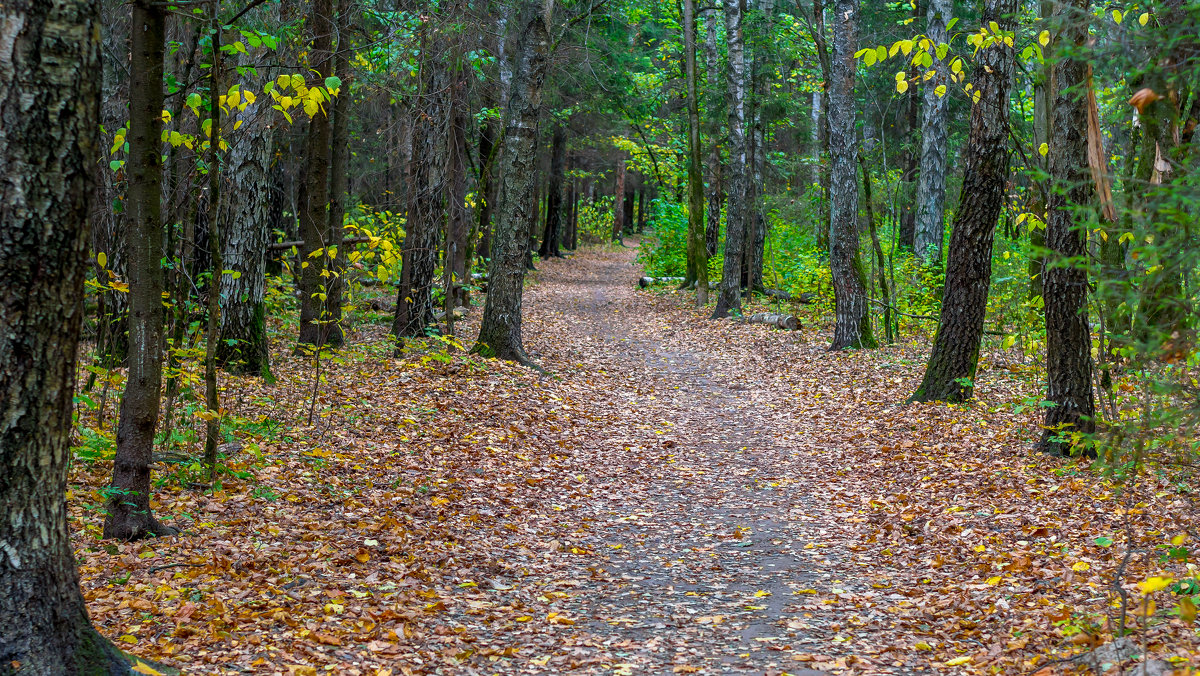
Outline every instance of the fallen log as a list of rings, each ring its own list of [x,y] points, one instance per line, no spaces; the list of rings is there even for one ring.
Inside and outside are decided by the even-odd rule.
[[[792,295],[787,291],[779,289],[768,289],[763,292],[765,296],[786,302],[792,300]]]
[[[272,243],[267,246],[269,251],[275,251],[286,250],[295,247],[302,247],[305,243],[302,239],[282,242]],[[347,238],[342,240],[341,244],[356,244],[370,242],[372,238],[364,236]]]
[[[763,312],[754,314],[744,320],[748,323],[752,323],[763,324],[786,330],[798,330],[800,327],[799,319],[793,315],[782,314],[778,313]]]
[[[796,300],[802,304],[813,304],[817,302],[818,297],[817,293],[809,291],[810,292],[805,292],[799,295]]]
[[[643,289],[655,284],[680,283],[684,281],[684,277],[641,277],[638,282],[639,286]]]

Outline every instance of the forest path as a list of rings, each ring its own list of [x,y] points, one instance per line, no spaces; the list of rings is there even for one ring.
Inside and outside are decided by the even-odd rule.
[[[591,404],[619,412],[604,437],[592,440],[594,476],[587,506],[571,515],[578,521],[569,546],[602,555],[602,565],[587,557],[560,573],[582,582],[555,606],[588,633],[574,663],[584,667],[588,657],[641,673],[804,673],[808,662],[835,664],[845,640],[834,612],[815,617],[810,603],[818,589],[852,595],[862,584],[837,551],[828,548],[831,515],[822,482],[805,479],[831,470],[788,439],[804,426],[783,393],[763,382],[758,360],[748,360],[744,350],[763,340],[781,340],[758,327],[731,327],[748,335],[743,343],[710,339],[695,319],[670,307],[670,299],[635,290],[638,275],[632,250],[586,250],[570,261],[543,261],[537,284],[530,292],[527,313],[532,323],[557,324],[554,343],[529,345],[543,364],[566,380],[586,378],[604,398]],[[586,353],[588,363],[604,365],[600,373],[580,372],[572,362]],[[708,322],[724,330],[731,322]]]

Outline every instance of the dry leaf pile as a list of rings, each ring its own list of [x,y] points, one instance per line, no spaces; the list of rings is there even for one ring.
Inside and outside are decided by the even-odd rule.
[[[232,415],[277,422],[273,433],[243,436],[217,492],[169,484],[160,489],[154,509],[185,532],[167,540],[126,544],[99,541],[99,497],[109,466],[76,464],[71,501],[85,593],[96,624],[131,652],[200,673],[316,674],[675,673],[1023,673],[1083,670],[1072,658],[1110,639],[1114,572],[1132,545],[1123,580],[1136,642],[1182,668],[1199,650],[1190,619],[1172,614],[1169,590],[1146,596],[1136,584],[1152,576],[1194,577],[1180,565],[1158,562],[1159,547],[1191,527],[1192,505],[1162,477],[1147,477],[1136,494],[1118,492],[1077,463],[1030,455],[1038,414],[1014,405],[1037,392],[1028,375],[994,368],[980,373],[977,402],[968,406],[903,405],[922,372],[923,343],[860,353],[827,354],[825,326],[793,333],[705,318],[685,294],[636,291],[632,251],[592,249],[569,260],[544,261],[526,295],[525,347],[550,374],[428,347],[393,360],[382,327],[361,332],[355,346],[325,365],[314,425],[305,423],[314,374],[311,360],[279,357],[274,385],[230,377],[223,393]],[[475,316],[460,327],[460,336],[475,336]]]

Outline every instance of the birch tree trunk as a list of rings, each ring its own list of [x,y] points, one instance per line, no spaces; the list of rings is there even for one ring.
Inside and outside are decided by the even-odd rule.
[[[489,268],[488,293],[475,352],[528,365],[533,365],[523,348],[521,333],[522,298],[526,251],[531,227],[537,169],[535,150],[538,121],[542,106],[542,90],[550,63],[550,22],[554,6],[553,0],[524,0],[520,3],[522,32],[519,64],[513,78],[507,109],[504,145],[497,174],[498,188],[497,217],[492,262]]]
[[[835,332],[830,350],[877,347],[868,316],[866,281],[859,256],[858,193],[856,158],[854,80],[856,68],[854,53],[856,49],[858,0],[837,0],[834,7],[834,37],[831,64],[832,76],[829,107],[831,168],[830,189],[831,206],[830,261],[835,296],[836,314]]]
[[[740,286],[745,244],[747,158],[746,153],[746,75],[742,26],[745,0],[729,0],[724,4],[728,61],[726,76],[729,136],[728,196],[726,210],[726,238],[720,290],[712,318],[724,318],[741,308]]]
[[[936,74],[924,83],[924,100],[921,161],[916,200],[917,207],[914,248],[919,259],[926,265],[936,266],[941,263],[944,220],[949,99],[947,88],[949,84],[947,59],[935,56],[931,70]],[[929,0],[927,15],[927,37],[935,44],[948,43],[947,23],[952,19],[953,0]]]
[[[65,502],[74,392],[74,364],[83,316],[83,288],[87,259],[89,207],[97,187],[91,182],[93,164],[104,151],[96,144],[101,80],[97,3],[76,0],[0,4],[0,58],[0,289],[0,417],[0,600],[0,670],[35,675],[130,673],[131,661],[92,627],[79,585]]]
[[[1092,387],[1091,337],[1088,322],[1088,279],[1082,262],[1087,253],[1087,231],[1073,222],[1074,208],[1090,203],[1093,195],[1087,156],[1087,134],[1086,61],[1079,57],[1088,39],[1089,0],[1071,0],[1063,3],[1059,16],[1064,20],[1060,41],[1073,46],[1073,50],[1064,50],[1054,68],[1054,79],[1057,89],[1053,105],[1049,159],[1050,175],[1055,184],[1049,195],[1046,243],[1049,252],[1043,284],[1047,340],[1048,401],[1040,450],[1057,455],[1069,454],[1074,447],[1072,434],[1094,432],[1094,397]]]
[[[995,43],[978,51],[971,81],[980,95],[971,112],[970,133],[965,155],[966,165],[959,207],[953,224],[939,324],[923,380],[911,400],[960,402],[972,398],[991,277],[991,260],[996,224],[1004,202],[1009,172],[1008,130],[1009,126],[1009,96],[1015,63],[1015,50],[1002,43]],[[994,20],[1005,31],[1012,30],[1017,0],[988,0],[982,20],[983,26]]]
[[[226,236],[223,258],[224,267],[235,274],[221,274],[219,285],[222,302],[220,333],[216,357],[219,364],[228,372],[269,377],[269,346],[265,325],[264,289],[265,285],[265,254],[271,228],[270,201],[261,198],[264,186],[268,184],[268,173],[274,141],[272,118],[266,98],[247,105],[245,109],[230,108],[230,129],[236,126],[227,156],[225,173],[228,195],[225,212],[227,220],[222,229]],[[252,60],[243,55],[240,66],[253,66]],[[263,69],[269,79],[271,71]]]

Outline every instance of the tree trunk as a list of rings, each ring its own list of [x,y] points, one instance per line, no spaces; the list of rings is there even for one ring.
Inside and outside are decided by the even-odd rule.
[[[726,76],[729,137],[728,197],[726,205],[726,237],[720,289],[712,318],[722,318],[741,310],[740,283],[745,244],[747,160],[746,151],[746,74],[742,25],[745,0],[731,0],[725,3],[725,16],[728,63]]]
[[[707,169],[708,173],[707,223],[705,229],[706,257],[710,258],[718,254],[720,239],[720,224],[723,193],[721,156],[720,151],[720,118],[721,98],[713,93],[719,85],[719,59],[717,47],[717,16],[714,10],[706,21],[705,56],[707,75],[707,94],[711,100],[706,107],[710,118],[710,149]]]
[[[0,670],[40,675],[87,673],[128,674],[132,662],[91,626],[79,584],[65,503],[74,393],[74,364],[84,311],[82,300],[87,257],[89,207],[97,186],[90,180],[95,159],[105,152],[95,143],[101,78],[97,3],[68,0],[0,6],[0,62],[0,168],[0,289],[0,425],[0,568]]]
[[[561,257],[560,245],[563,232],[563,201],[562,197],[563,187],[566,144],[566,123],[559,123],[553,131],[550,175],[547,198],[547,207],[546,226],[539,255],[544,259],[551,257]]]
[[[1027,270],[1029,278],[1028,299],[1032,300],[1043,295],[1045,230],[1044,218],[1046,209],[1044,186],[1034,186],[1027,210],[1037,216],[1037,221],[1027,220],[1029,242],[1031,253]],[[1034,102],[1033,143],[1035,148],[1040,148],[1043,143],[1049,145],[1052,107],[1051,98],[1055,90],[1052,54],[1054,39],[1052,31],[1051,42],[1045,46],[1043,63],[1034,80]],[[1053,15],[1055,0],[1041,0],[1039,13],[1043,19],[1042,24],[1049,27],[1048,19]],[[1039,152],[1034,158],[1042,171],[1048,171],[1048,161]]]
[[[450,110],[447,143],[448,161],[447,200],[448,206],[444,268],[446,281],[445,288],[447,326],[453,331],[453,307],[469,305],[466,287],[469,283],[468,273],[469,225],[470,215],[465,203],[467,191],[467,169],[468,93],[470,66],[465,56],[462,44],[458,42],[455,46],[453,63],[454,71],[450,87]],[[463,7],[461,2],[456,2],[449,8],[453,17],[463,17]]]
[[[444,171],[447,150],[449,103],[446,94],[449,84],[446,70],[444,48],[441,37],[425,37],[421,69],[422,90],[420,97],[423,107],[413,126],[413,148],[406,227],[402,253],[402,268],[393,329],[395,337],[423,337],[433,320],[432,290],[438,255],[438,236],[445,219],[446,178]],[[421,30],[432,31],[434,27],[427,25]]]
[[[323,313],[327,323],[323,327],[325,335],[322,344],[335,347],[343,345],[345,340],[342,324],[344,297],[346,285],[345,275],[347,256],[343,241],[345,231],[344,222],[348,183],[347,167],[349,134],[348,129],[351,110],[349,56],[353,47],[349,44],[349,12],[347,0],[339,0],[337,9],[338,37],[337,51],[333,59],[333,73],[342,79],[338,94],[327,106],[332,118],[329,175],[328,211],[327,218],[328,246],[336,249],[336,255],[324,258],[330,263],[330,274],[326,283],[326,297]]]
[[[916,201],[917,205],[914,249],[918,257],[925,265],[936,266],[941,264],[944,223],[949,99],[947,87],[951,84],[948,75],[947,59],[937,59],[936,54],[931,70],[936,74],[924,83],[924,105],[922,125],[922,149]],[[953,0],[929,0],[927,15],[927,36],[935,45],[949,42],[946,25],[952,18]],[[938,95],[938,87],[943,87],[942,95]]]
[[[269,107],[265,100],[256,100],[240,112],[235,106],[230,109],[231,128],[236,126],[238,130],[233,131],[224,174],[230,199],[226,199],[225,222],[222,229],[226,234],[222,265],[234,274],[221,274],[219,286],[222,301],[220,331],[216,359],[223,368],[232,373],[270,377],[269,344],[265,326],[265,257],[272,224],[270,217],[270,200],[260,198],[264,186],[269,182],[268,175],[273,149],[273,126],[263,109]],[[243,56],[241,66],[253,66],[253,60]]]
[[[898,109],[897,136],[901,143],[900,178],[900,212],[897,238],[899,247],[913,252],[915,246],[916,205],[915,196],[920,168],[919,159],[920,146],[913,138],[919,129],[919,103],[918,88],[911,86],[905,95],[904,103]],[[913,20],[919,20],[925,13],[924,0],[918,0],[913,7]]]
[[[529,365],[533,364],[525,353],[521,336],[521,321],[525,250],[528,244],[537,169],[535,150],[537,128],[542,106],[542,89],[550,63],[550,21],[554,0],[523,0],[520,4],[523,30],[519,64],[513,79],[507,110],[504,143],[498,177],[497,223],[488,283],[488,293],[475,352]]]
[[[492,218],[496,189],[496,182],[493,175],[498,147],[495,143],[495,128],[497,124],[494,118],[488,117],[479,124],[478,160],[479,164],[479,179],[477,192],[480,196],[478,214],[479,242],[476,253],[479,258],[487,260],[490,256],[490,247],[492,228]],[[494,100],[489,102],[494,104]]]
[[[325,111],[320,111],[309,120],[305,157],[305,167],[302,179],[304,198],[299,205],[299,234],[304,243],[300,249],[300,321],[298,343],[302,346],[312,346],[319,349],[325,345],[330,318],[326,316],[327,276],[328,247],[332,244],[328,227],[328,179],[330,171],[331,129],[327,105]],[[325,79],[331,74],[332,26],[332,0],[314,0],[309,16],[312,22],[310,62],[316,79],[312,84],[323,86]],[[319,249],[324,250],[318,255],[311,255]]]
[[[119,421],[114,470],[103,533],[104,537],[130,540],[175,533],[173,529],[160,524],[151,513],[150,494],[152,452],[158,419],[162,376],[163,311],[162,298],[164,279],[161,261],[163,254],[163,227],[161,211],[162,161],[163,60],[165,44],[165,7],[141,1],[133,6],[131,40],[129,153],[126,167],[128,175],[129,243],[129,370]]]
[[[1004,204],[1006,184],[1009,178],[1008,156],[1009,98],[1015,55],[1013,48],[997,43],[978,51],[972,81],[981,98],[972,107],[968,144],[965,153],[965,171],[959,205],[952,230],[939,324],[923,381],[912,397],[913,401],[940,401],[961,402],[972,398],[991,278],[991,260],[996,224]],[[1017,0],[988,0],[981,23],[996,21],[1003,30],[1012,30]]]
[[[820,169],[821,193],[824,199],[820,200],[821,218],[816,227],[815,239],[820,250],[829,252],[832,222],[831,163],[828,167],[824,162],[825,158],[830,158],[830,141],[831,109],[830,89],[833,77],[829,51],[825,38],[825,0],[813,0],[812,32],[818,59],[822,74],[822,101],[823,119],[818,128],[822,165]]]
[[[1088,321],[1086,255],[1087,232],[1073,222],[1073,209],[1089,204],[1092,196],[1087,155],[1087,136],[1086,61],[1078,58],[1087,41],[1088,24],[1076,16],[1088,16],[1090,0],[1069,0],[1060,15],[1066,21],[1061,34],[1061,41],[1074,49],[1061,55],[1054,68],[1054,77],[1057,88],[1053,108],[1049,160],[1050,176],[1056,185],[1049,195],[1046,241],[1049,257],[1044,275],[1044,291],[1047,344],[1048,401],[1040,450],[1054,454],[1068,454],[1075,446],[1073,434],[1094,432],[1094,400],[1092,386],[1091,336]]]
[[[752,103],[751,130],[747,140],[751,148],[748,154],[751,159],[750,171],[753,178],[747,185],[745,276],[744,288],[748,291],[764,292],[763,273],[766,231],[766,224],[763,199],[766,161],[765,135],[763,108],[768,95],[768,88],[771,71],[769,56],[772,52],[774,0],[756,0],[757,8],[753,30]]]
[[[859,256],[858,195],[856,160],[854,81],[856,66],[854,55],[857,37],[858,0],[837,0],[834,10],[834,40],[831,67],[832,76],[829,111],[831,170],[830,187],[831,199],[830,262],[835,295],[836,317],[835,331],[830,350],[877,347],[869,321],[866,281]]]
[[[622,234],[624,230],[625,209],[624,204],[625,200],[626,162],[623,154],[618,160],[614,192],[613,219],[613,225],[612,240],[622,244]]]

